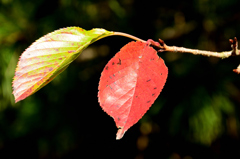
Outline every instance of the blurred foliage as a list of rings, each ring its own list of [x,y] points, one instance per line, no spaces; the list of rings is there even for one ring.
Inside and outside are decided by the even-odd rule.
[[[22,52],[35,40],[48,33],[60,28],[70,26],[79,26],[85,29],[102,28],[112,31],[126,32],[143,39],[163,39],[168,45],[172,45],[216,51],[231,50],[228,38],[240,37],[240,12],[239,7],[240,1],[236,0],[197,0],[175,1],[111,0],[40,0],[36,1],[28,0],[0,0],[0,158],[15,158],[21,156],[28,158],[87,158],[126,158],[133,158],[137,159],[150,158],[176,159],[225,158],[240,158],[239,124],[240,86],[240,76],[231,71],[239,65],[240,57],[233,57],[223,60],[215,58],[196,56],[187,54],[165,53],[158,54],[164,59],[169,69],[169,76],[166,84],[160,96],[141,121],[130,129],[120,141],[115,141],[115,134],[117,130],[112,119],[103,112],[99,106],[97,98],[98,81],[102,70],[107,61],[124,45],[131,40],[123,37],[111,37],[98,41],[85,50],[79,58],[74,62],[60,75],[50,83],[35,94],[20,102],[15,104],[13,98],[11,84],[18,59]]]

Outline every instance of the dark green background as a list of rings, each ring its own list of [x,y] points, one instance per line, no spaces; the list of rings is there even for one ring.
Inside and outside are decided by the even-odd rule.
[[[99,78],[104,65],[127,43],[132,40],[124,37],[108,37],[96,42],[86,49],[80,57],[75,61],[61,74],[49,84],[33,95],[15,104],[12,92],[11,83],[19,56],[32,42],[44,35],[57,29],[69,26],[78,26],[88,30],[94,28],[102,28],[112,31],[119,31],[131,34],[145,40],[150,39],[156,40],[161,37],[168,45],[173,45],[215,51],[231,50],[228,40],[236,36],[240,38],[240,0],[188,0],[182,1],[156,0],[105,0],[101,1],[91,0],[0,0],[0,158],[36,158],[43,159],[98,158],[151,159],[155,158],[168,159],[225,159],[240,158],[239,124],[240,110],[240,75],[231,72],[240,64],[240,57],[232,57],[224,60],[187,54],[166,52],[159,54],[164,60],[169,69],[169,74],[166,85],[156,102],[138,123],[128,130],[123,138],[119,141],[115,140],[117,129],[112,118],[102,111],[98,103],[97,95]]]

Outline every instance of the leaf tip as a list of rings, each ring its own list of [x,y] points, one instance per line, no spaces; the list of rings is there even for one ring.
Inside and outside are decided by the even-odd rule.
[[[15,103],[19,102],[20,100],[19,99],[15,99]]]
[[[16,103],[26,98],[27,96],[22,95],[24,96],[20,95],[20,97],[17,93],[13,93],[14,97],[14,99],[15,103]]]
[[[116,135],[116,140],[119,140],[124,136],[125,132],[123,129],[123,128],[120,127],[118,130],[117,134]]]

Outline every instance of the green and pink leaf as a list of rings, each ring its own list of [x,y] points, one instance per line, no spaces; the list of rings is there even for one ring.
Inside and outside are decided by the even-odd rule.
[[[113,32],[110,32],[103,29],[94,29],[87,31],[81,28],[77,27],[69,27],[67,28],[63,28],[48,34],[43,37],[39,39],[23,52],[19,60],[17,67],[15,71],[15,75],[13,79],[13,93],[15,98],[15,102],[17,102],[24,99],[37,91],[54,79],[57,75],[66,69],[71,62],[77,58],[84,49],[92,43],[100,39],[113,34]]]

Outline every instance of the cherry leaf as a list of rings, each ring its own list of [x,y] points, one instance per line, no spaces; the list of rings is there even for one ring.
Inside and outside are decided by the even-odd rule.
[[[116,138],[121,139],[126,131],[133,125],[138,122],[154,102],[159,95],[166,81],[168,73],[168,69],[165,65],[164,61],[158,56],[156,51],[147,43],[139,42],[131,42],[126,45],[108,62],[103,71],[100,78],[99,87],[98,98],[100,105],[104,111],[112,117],[113,117],[117,127],[119,128]]]
[[[13,94],[15,98],[15,102],[22,100],[34,93],[54,79],[57,75],[67,68],[70,63],[77,58],[80,54],[87,46],[96,41],[104,37],[112,35],[114,33],[105,30],[96,28],[88,31],[78,27],[69,27],[67,28],[59,29],[42,37],[35,42],[28,48],[23,52],[18,62],[18,63],[13,80]]]

